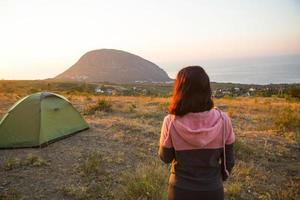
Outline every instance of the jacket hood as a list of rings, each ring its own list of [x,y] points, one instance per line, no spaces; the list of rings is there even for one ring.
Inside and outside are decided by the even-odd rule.
[[[189,113],[181,117],[176,116],[173,122],[173,126],[177,133],[179,137],[181,137],[184,141],[192,146],[196,147],[200,147],[200,148],[205,146],[211,142],[222,133],[223,123],[223,119],[221,115],[223,115],[219,110],[215,109],[211,109],[211,110],[203,112],[193,113]]]

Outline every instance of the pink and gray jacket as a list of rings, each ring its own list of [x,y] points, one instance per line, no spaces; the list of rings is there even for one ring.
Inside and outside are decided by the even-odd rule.
[[[235,138],[230,118],[223,112],[215,108],[208,111],[195,113],[189,113],[183,116],[167,115],[164,119],[161,131],[159,154],[160,158],[166,163],[171,163],[171,174],[169,180],[169,184],[176,187],[190,190],[209,191],[218,189],[223,186],[224,172],[226,169],[230,173],[234,165],[234,156],[233,145]],[[225,142],[225,153],[223,150],[224,144]],[[225,163],[223,152],[225,155]]]

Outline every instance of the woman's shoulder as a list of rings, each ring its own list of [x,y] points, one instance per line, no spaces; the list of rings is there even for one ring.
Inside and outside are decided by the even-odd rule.
[[[230,118],[226,111],[224,111],[217,107],[215,107],[207,111],[203,112],[191,113],[187,113],[186,115],[182,116],[177,116],[173,114],[166,114],[164,118],[164,122],[169,122],[176,119],[180,119],[193,117],[199,116],[197,117],[211,117],[213,115],[218,118],[221,117],[226,121],[230,121]]]
[[[162,120],[166,123],[170,123],[169,122],[175,119],[175,115],[167,113],[169,114],[165,115],[164,120]]]
[[[218,114],[226,120],[230,120],[230,118],[226,111],[224,111],[217,107],[214,107],[213,109],[214,111],[220,113]]]

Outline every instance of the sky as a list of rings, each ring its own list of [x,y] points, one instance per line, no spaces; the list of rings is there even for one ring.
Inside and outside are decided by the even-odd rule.
[[[202,60],[268,56],[279,55],[300,54],[300,0],[166,0],[153,0],[149,1],[133,0],[16,0],[0,0],[0,79],[38,79],[51,78],[67,69],[72,65],[85,53],[91,50],[106,48],[120,49],[140,56],[157,64],[173,78],[176,71],[186,64],[197,64]]]

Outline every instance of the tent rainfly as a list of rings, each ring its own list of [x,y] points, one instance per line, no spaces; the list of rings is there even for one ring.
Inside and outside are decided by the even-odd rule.
[[[89,128],[88,124],[85,121],[80,114],[65,97],[53,93],[45,92],[40,92],[27,96],[19,101],[9,109],[0,122],[0,148],[11,148],[32,147],[41,146],[72,134]]]

